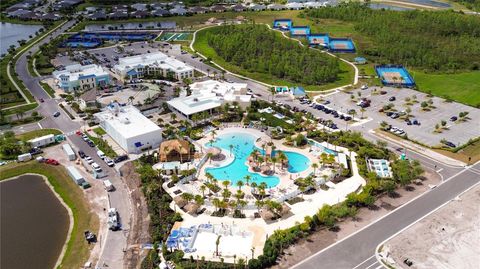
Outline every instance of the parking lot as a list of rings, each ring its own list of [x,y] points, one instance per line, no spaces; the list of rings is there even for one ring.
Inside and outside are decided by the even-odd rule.
[[[468,106],[453,102],[447,102],[443,99],[436,97],[429,97],[423,93],[409,89],[386,88],[371,88],[363,90],[357,89],[350,93],[340,92],[326,96],[320,103],[326,101],[330,102],[329,106],[341,112],[346,112],[353,109],[356,113],[356,117],[364,116],[369,118],[369,121],[364,124],[369,128],[374,129],[379,128],[382,121],[385,121],[393,127],[403,129],[408,136],[408,138],[430,146],[435,146],[440,145],[442,138],[458,146],[468,142],[469,139],[479,137],[480,135],[480,124],[478,124],[480,117],[480,110]],[[369,107],[365,107],[363,112],[359,104],[363,97],[371,101]],[[389,104],[393,104],[389,114],[397,114],[389,116],[384,112],[380,112],[384,106]],[[458,119],[460,112],[468,112],[468,115],[463,122]],[[435,132],[437,125],[442,126],[441,121],[446,121],[445,127],[439,132]],[[426,111],[422,107],[422,102],[431,102]],[[410,123],[406,122],[407,114],[409,114]],[[452,117],[457,117],[457,120],[453,121]]]

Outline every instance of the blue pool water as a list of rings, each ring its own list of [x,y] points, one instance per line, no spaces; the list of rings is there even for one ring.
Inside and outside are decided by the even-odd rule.
[[[404,67],[396,66],[378,66],[376,67],[375,67],[377,74],[381,77],[383,77],[383,74],[387,72],[393,72],[397,73],[398,72],[402,80],[402,84],[409,86],[414,85],[415,83],[413,79],[408,72]],[[393,83],[393,82],[385,80],[381,80],[384,84]]]
[[[230,181],[233,186],[236,186],[236,183],[241,180],[245,183],[245,175],[251,175],[251,182],[255,182],[258,184],[265,182],[269,188],[277,185],[280,181],[277,176],[264,176],[257,173],[252,173],[248,171],[248,168],[245,164],[249,155],[255,148],[255,137],[246,133],[230,133],[217,137],[215,142],[206,144],[207,147],[215,146],[225,150],[226,154],[230,154],[230,145],[233,145],[232,153],[235,158],[233,162],[226,166],[217,168],[207,168],[206,171],[214,176],[217,180],[222,181],[226,180]],[[304,171],[309,167],[310,163],[309,159],[304,155],[294,152],[284,151],[289,161],[288,171],[291,173],[298,173]],[[257,148],[260,152],[262,150]]]

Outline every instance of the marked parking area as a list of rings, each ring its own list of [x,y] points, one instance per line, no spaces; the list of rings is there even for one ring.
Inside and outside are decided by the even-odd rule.
[[[480,136],[480,128],[477,123],[480,118],[480,110],[478,109],[454,102],[448,102],[443,99],[436,97],[430,97],[426,94],[413,90],[404,88],[400,89],[387,87],[372,87],[365,90],[356,89],[350,93],[340,92],[323,98],[331,102],[329,105],[335,109],[344,112],[354,109],[359,117],[362,113],[366,117],[374,119],[367,123],[369,128],[375,129],[380,127],[380,122],[384,121],[393,126],[403,129],[407,134],[409,139],[414,140],[429,146],[438,146],[442,139],[449,141],[458,146],[468,142],[469,140]],[[394,119],[378,111],[388,104],[393,104],[393,108],[398,112],[408,112],[407,108],[411,109],[410,116],[411,121],[415,118],[421,125],[410,125],[401,117]],[[357,102],[362,98],[366,98],[371,100],[371,105],[362,112],[361,107],[357,106]],[[454,116],[458,118],[460,112],[468,112],[468,119],[464,122],[449,120]],[[442,120],[446,122],[446,128],[440,133],[435,133],[436,125],[441,125]],[[432,108],[427,111],[422,110],[422,102],[429,102],[431,100],[432,104]],[[379,93],[384,91],[384,95]]]

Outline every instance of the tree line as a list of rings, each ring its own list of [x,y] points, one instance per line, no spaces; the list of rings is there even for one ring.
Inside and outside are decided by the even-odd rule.
[[[359,52],[380,63],[402,64],[419,68],[430,71],[480,70],[480,17],[467,15],[451,11],[424,11],[416,10],[408,11],[374,10],[363,4],[354,2],[336,7],[329,7],[305,11],[308,17],[318,19],[334,19],[349,22],[353,22],[355,31],[366,36],[373,41],[359,47]]]
[[[207,32],[208,45],[213,48],[220,57],[226,61],[236,65],[248,71],[273,75],[278,78],[300,83],[311,85],[318,85],[335,81],[338,77],[340,70],[338,60],[316,51],[303,47],[299,46],[297,42],[283,38],[277,33],[261,25],[249,24],[251,25],[233,25],[217,27]]]

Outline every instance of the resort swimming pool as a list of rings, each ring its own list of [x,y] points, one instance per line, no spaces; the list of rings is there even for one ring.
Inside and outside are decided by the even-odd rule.
[[[226,166],[217,168],[207,168],[206,171],[214,176],[217,180],[221,181],[226,180],[230,181],[233,186],[236,186],[236,183],[241,180],[245,183],[245,176],[250,175],[251,177],[251,182],[255,182],[258,184],[265,182],[269,188],[277,185],[280,181],[277,176],[264,176],[258,173],[249,172],[246,165],[247,159],[252,151],[256,148],[254,144],[255,144],[256,137],[246,133],[229,133],[217,137],[213,143],[207,143],[206,146],[209,147],[214,146],[225,150],[226,154],[230,154],[230,145],[233,146],[231,154],[233,154],[235,158],[233,162]],[[294,152],[284,151],[284,152],[288,159],[289,163],[288,171],[291,173],[298,173],[307,169],[310,165],[310,161],[306,156]],[[257,148],[260,152],[263,150]]]

